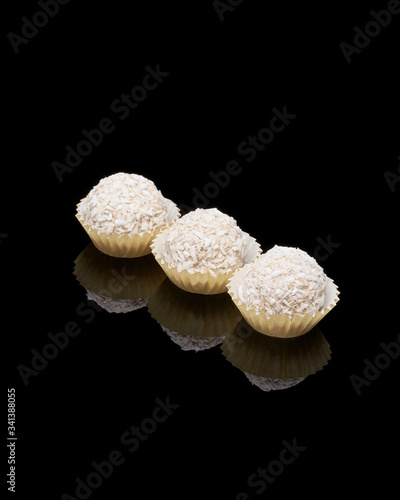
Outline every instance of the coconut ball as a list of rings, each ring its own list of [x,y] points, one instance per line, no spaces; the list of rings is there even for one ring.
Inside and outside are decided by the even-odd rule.
[[[188,213],[176,221],[174,225],[168,230],[161,249],[162,264],[167,264],[170,268],[175,267],[179,273],[186,269],[191,275],[196,272],[205,273],[209,272],[214,278],[218,273],[225,274],[235,270],[243,265],[243,258],[246,236],[238,226],[234,219],[215,208],[209,209],[197,209]]]
[[[95,230],[99,233],[122,235],[126,234],[130,236],[136,234],[140,236],[147,232],[152,233],[159,230],[167,224],[167,207],[165,199],[152,181],[138,174],[117,173],[102,179],[78,205],[78,216],[84,225],[88,226],[89,230]]]
[[[255,261],[249,265],[242,283],[238,286],[238,293],[239,301],[245,304],[248,309],[254,309],[257,313],[264,313],[268,316],[277,315],[287,315],[292,318],[296,315],[313,314],[323,306],[325,300],[326,276],[323,270],[316,260],[300,249],[291,247],[274,246],[272,249],[262,255]]]

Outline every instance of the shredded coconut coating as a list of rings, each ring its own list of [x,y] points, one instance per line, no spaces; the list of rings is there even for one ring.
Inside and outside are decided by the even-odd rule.
[[[292,318],[296,315],[313,314],[323,306],[325,298],[326,276],[323,270],[314,259],[305,252],[297,248],[289,247],[274,246],[272,249],[262,255],[250,265],[241,284],[238,288],[238,297],[240,302],[245,304],[248,309],[253,309],[258,313],[264,313],[268,316],[275,315],[287,315]]]
[[[152,181],[138,174],[117,173],[102,179],[78,205],[78,215],[85,225],[89,226],[89,230],[95,230],[99,233],[114,234],[119,235],[126,234],[130,236],[137,234],[141,236],[147,232],[151,233],[159,230],[167,224],[167,209],[164,197]]]
[[[276,390],[284,390],[294,386],[298,384],[303,381],[307,377],[303,377],[288,379],[275,379],[258,376],[250,374],[251,373],[244,372],[249,381],[254,385],[255,385],[265,392],[268,392]]]
[[[161,325],[161,327],[167,334],[175,344],[177,344],[182,350],[187,351],[196,351],[196,352],[205,350],[210,349],[222,343],[225,337],[196,337],[183,334],[166,328]]]
[[[237,225],[234,219],[216,209],[197,209],[183,216],[168,230],[161,249],[162,257],[162,263],[166,263],[170,267],[176,267],[179,273],[186,268],[191,275],[196,272],[205,273],[209,272],[214,278],[218,273],[225,274],[235,270],[243,265],[243,255],[246,236]]]
[[[87,290],[87,296],[88,300],[92,300],[105,310],[110,313],[127,313],[141,308],[147,305],[147,298],[127,299],[113,299],[105,295],[97,294],[93,291]]]

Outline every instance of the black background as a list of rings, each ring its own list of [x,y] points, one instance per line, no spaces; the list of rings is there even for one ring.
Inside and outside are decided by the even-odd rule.
[[[121,449],[126,460],[89,498],[206,498],[233,499],[245,491],[251,499],[298,493],[316,497],[347,491],[361,495],[376,487],[385,496],[396,483],[398,468],[398,359],[357,395],[349,378],[351,374],[363,375],[365,358],[372,362],[381,351],[380,342],[394,342],[398,334],[398,229],[399,185],[392,191],[384,175],[388,171],[398,174],[399,132],[398,52],[400,15],[394,16],[386,28],[347,63],[338,44],[353,41],[355,25],[363,28],[371,19],[370,10],[386,8],[387,2],[292,3],[245,0],[220,20],[212,2],[134,2],[78,2],[71,0],[16,54],[6,36],[11,32],[21,34],[22,15],[30,19],[39,8],[36,2],[19,2],[10,9],[2,32],[5,52],[1,224],[1,246],[3,303],[2,332],[6,340],[7,386],[16,388],[17,469],[15,498],[60,498],[65,493],[75,496],[75,477],[84,480],[93,470],[90,463],[107,459],[112,450]],[[90,241],[75,217],[75,206],[102,177],[119,171],[139,173],[151,179],[168,199],[193,206],[194,188],[203,192],[212,172],[224,170],[228,161],[237,160],[243,169],[209,204],[232,216],[266,251],[275,244],[297,246],[313,255],[319,239],[341,243],[322,264],[341,292],[339,305],[321,322],[321,330],[331,346],[332,358],[324,369],[291,389],[266,393],[251,385],[241,372],[226,362],[219,347],[202,352],[185,352],[172,342],[144,308],[127,314],[98,313],[88,325],[75,312],[87,295],[73,275],[73,262]],[[49,332],[61,331],[68,321],[77,321],[83,331],[25,387],[16,367],[30,364],[32,349],[42,350]],[[93,129],[108,116],[117,128],[60,183],[51,165],[55,161],[64,162],[66,145],[73,147],[82,139],[81,129]],[[260,495],[246,483],[249,476],[278,457],[284,440],[295,440],[307,449]],[[121,445],[120,434],[151,416],[157,397],[180,406],[133,454]],[[111,102],[141,83],[148,65],[170,74],[124,121],[110,110]],[[238,153],[238,144],[268,125],[276,107],[297,116],[251,163]]]

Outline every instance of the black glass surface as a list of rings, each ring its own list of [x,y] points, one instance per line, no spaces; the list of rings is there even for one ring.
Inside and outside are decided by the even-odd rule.
[[[3,489],[10,498],[76,499],[147,498],[242,500],[300,495],[315,498],[347,494],[359,497],[376,490],[384,499],[397,491],[399,398],[398,257],[399,172],[398,15],[396,2],[320,5],[259,3],[251,0],[195,3],[49,2],[19,2],[9,6],[4,29],[3,158],[1,174],[0,246],[5,377],[9,414],[5,421]],[[116,259],[97,252],[76,218],[76,205],[102,177],[121,171],[138,173],[150,179],[184,212],[199,207],[216,207],[229,215],[267,251],[276,244],[299,247],[314,257],[338,286],[341,300],[313,330],[296,339],[277,339],[256,332],[244,321],[228,294],[200,296],[181,291],[168,280],[152,255],[134,259]]]

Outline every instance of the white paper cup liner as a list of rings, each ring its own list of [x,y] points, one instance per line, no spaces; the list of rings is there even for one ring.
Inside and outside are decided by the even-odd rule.
[[[248,268],[245,266],[234,273],[229,281],[227,286],[229,294],[245,319],[253,328],[259,332],[270,336],[284,338],[296,337],[304,334],[311,330],[318,322],[330,312],[339,300],[339,291],[332,279],[328,278],[325,291],[325,300],[321,309],[313,314],[306,313],[304,316],[296,315],[292,318],[287,315],[274,315],[268,316],[264,313],[257,312],[253,309],[248,309],[246,305],[241,302],[238,296],[238,289],[244,278]]]
[[[155,237],[163,230],[169,227],[179,216],[179,210],[175,203],[168,199],[165,199],[167,207],[167,225],[157,231],[151,233],[147,232],[142,235],[135,234],[131,236],[125,234],[120,235],[101,233],[95,230],[90,229],[79,216],[79,203],[77,206],[78,210],[76,216],[83,227],[98,250],[110,256],[121,258],[137,258],[151,253],[151,245]]]

